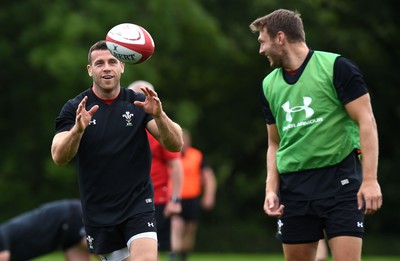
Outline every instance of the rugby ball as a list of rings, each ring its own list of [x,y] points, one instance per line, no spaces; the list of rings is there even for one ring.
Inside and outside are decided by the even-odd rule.
[[[142,27],[138,25],[130,23],[122,23],[111,28],[108,32],[106,36],[106,41],[107,47],[110,51],[114,57],[123,62],[131,64],[138,64],[143,62],[147,60],[151,57],[154,52],[155,46],[152,36]]]

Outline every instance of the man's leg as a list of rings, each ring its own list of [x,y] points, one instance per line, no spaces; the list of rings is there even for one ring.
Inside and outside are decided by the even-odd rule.
[[[89,261],[91,260],[91,256],[87,249],[86,244],[86,239],[82,237],[82,241],[78,244],[64,251],[64,255],[66,259],[66,261]]]
[[[317,250],[318,245],[318,241],[315,241],[317,242],[302,244],[283,244],[283,250],[285,258],[286,261],[315,261]]]
[[[328,251],[327,244],[325,240],[326,239],[321,239],[318,243],[317,253],[316,257],[316,261],[325,261],[327,259],[328,255]]]
[[[141,237],[131,241],[130,246],[130,254],[131,260],[138,261],[157,261],[158,255],[157,246],[157,242],[158,241],[153,238],[147,237]]]
[[[330,239],[329,244],[333,258],[333,260],[340,261],[360,261],[361,259],[362,245],[362,240],[360,237],[344,236],[339,236]]]
[[[195,245],[196,240],[196,236],[198,224],[196,221],[188,221],[185,223],[185,227],[183,237],[182,252],[186,252],[187,253],[193,250]]]
[[[185,226],[185,222],[182,217],[178,216],[173,216],[171,219],[171,239],[172,252],[176,253],[181,251],[182,250],[183,242],[183,238]]]

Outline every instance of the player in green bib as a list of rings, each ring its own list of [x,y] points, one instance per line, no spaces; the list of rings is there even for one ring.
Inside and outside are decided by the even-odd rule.
[[[362,240],[364,233],[364,215],[372,214],[381,208],[382,202],[382,194],[377,178],[378,154],[378,134],[367,87],[359,68],[351,61],[337,54],[311,50],[305,42],[305,34],[300,14],[294,11],[279,9],[250,23],[250,30],[259,33],[260,54],[267,57],[273,70],[264,80],[262,85],[261,102],[267,125],[268,137],[266,191],[264,210],[268,216],[278,218],[278,235],[282,243],[286,260],[315,260],[319,240],[327,237],[334,260],[361,260]]]

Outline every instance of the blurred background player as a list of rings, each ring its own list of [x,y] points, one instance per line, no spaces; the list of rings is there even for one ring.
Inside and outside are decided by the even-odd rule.
[[[67,199],[47,203],[42,205],[37,208],[19,215],[5,222],[0,225],[0,261],[19,261],[30,260],[50,253],[54,251],[64,251],[65,261],[91,261],[91,256],[87,250],[82,218],[82,210],[80,201],[76,199],[67,200]]]
[[[148,133],[148,137],[152,155],[152,160],[150,173],[154,188],[154,200],[156,212],[157,231],[158,239],[158,248],[159,252],[167,252],[171,251],[171,215],[177,214],[181,212],[181,205],[180,194],[183,174],[181,156],[181,152],[170,152],[157,141],[152,135]],[[154,86],[149,82],[140,80],[132,83],[127,87],[136,92],[142,92],[140,88],[143,87],[148,87],[154,90]],[[171,184],[171,193],[169,190],[169,184]]]
[[[324,237],[324,239],[320,239],[318,243],[316,258],[316,261],[326,261],[328,257],[328,248],[327,243],[325,239]]]
[[[208,210],[214,208],[217,184],[213,169],[206,161],[202,152],[192,146],[190,133],[186,130],[183,130],[183,136],[184,144],[182,149],[183,177],[182,190],[181,194],[182,202],[182,210],[181,214],[172,217],[172,252],[170,256],[170,261],[180,260],[183,261],[187,260],[188,253],[194,248],[201,208]]]

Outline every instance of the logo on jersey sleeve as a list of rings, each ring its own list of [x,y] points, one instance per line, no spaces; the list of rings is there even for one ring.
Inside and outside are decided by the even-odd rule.
[[[126,121],[126,126],[133,126],[132,121],[134,114],[128,111],[126,111],[125,114],[122,115],[122,117],[124,117]]]

